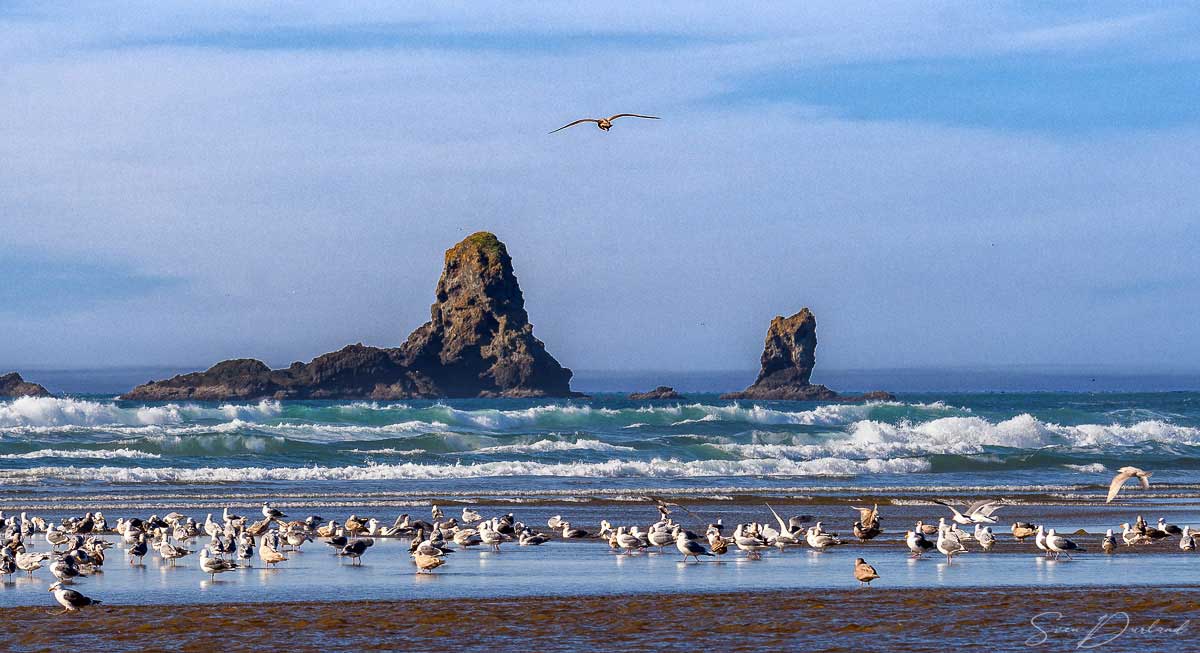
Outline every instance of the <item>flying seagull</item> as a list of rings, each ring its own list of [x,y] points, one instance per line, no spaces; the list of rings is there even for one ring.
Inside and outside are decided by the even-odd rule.
[[[997,523],[992,514],[1001,507],[1000,502],[983,500],[967,505],[962,512],[947,502],[939,499],[931,499],[931,501],[949,508],[953,514],[953,521],[959,524],[968,525],[975,523],[992,524]]]
[[[1106,503],[1111,502],[1117,495],[1124,484],[1130,479],[1136,477],[1139,479],[1143,488],[1148,489],[1150,486],[1149,478],[1153,472],[1147,472],[1138,468],[1130,466],[1119,468],[1118,474],[1113,479],[1110,485]]]
[[[660,117],[628,113],[621,113],[605,118],[585,118],[576,120],[550,132],[551,134],[584,122],[595,122],[600,130],[607,131],[612,127],[612,121],[622,117],[634,117],[646,119],[660,119]]]

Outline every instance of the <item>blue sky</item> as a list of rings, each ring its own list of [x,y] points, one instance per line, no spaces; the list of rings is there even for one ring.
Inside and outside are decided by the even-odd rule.
[[[246,3],[0,3],[0,274],[0,368],[206,363],[238,355],[286,365],[355,341],[393,346],[427,318],[443,250],[471,231],[493,229],[509,245],[538,335],[564,364],[583,369],[753,369],[769,318],[811,306],[819,320],[819,365],[836,368],[1012,364],[1200,370],[1200,266],[1194,262],[1200,234],[1200,10],[1187,3],[764,3],[747,12],[679,2],[638,9],[592,4],[452,4],[417,11],[390,3],[250,5]],[[627,111],[662,115],[662,122],[622,121],[607,135],[589,127],[545,134],[576,117]]]

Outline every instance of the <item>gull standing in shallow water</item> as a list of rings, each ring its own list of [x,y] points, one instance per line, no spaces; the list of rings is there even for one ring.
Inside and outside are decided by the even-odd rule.
[[[1070,551],[1083,552],[1087,551],[1080,547],[1070,540],[1061,536],[1057,535],[1055,529],[1051,528],[1047,533],[1045,539],[1047,547],[1054,553],[1056,560],[1059,554],[1066,554],[1069,560],[1071,558]]]
[[[1038,527],[1032,523],[1024,522],[1014,522],[1011,527],[1010,531],[1017,540],[1022,542],[1029,537],[1035,535]]]
[[[870,581],[880,578],[874,567],[867,563],[863,558],[860,557],[855,559],[855,565],[854,574],[856,579],[864,586],[869,587]]]
[[[28,572],[31,578],[34,572],[42,567],[42,563],[47,561],[51,558],[51,554],[47,553],[28,553],[22,553],[17,555],[15,561],[16,567],[21,570]]]
[[[1113,554],[1117,547],[1117,539],[1113,533],[1113,529],[1108,529],[1105,536],[1102,541],[1102,550],[1107,554]]]
[[[1193,535],[1189,526],[1183,526],[1181,539],[1179,545],[1181,550],[1186,551],[1192,551],[1196,549],[1196,546]]]
[[[368,538],[354,540],[347,544],[338,554],[340,556],[351,557],[354,565],[361,564],[361,558],[368,548],[374,544],[373,540]]]
[[[906,532],[906,543],[911,552],[911,558],[919,558],[927,551],[935,547],[934,543],[929,541],[919,532],[910,530]]]
[[[975,528],[974,537],[984,551],[990,551],[995,543],[995,537],[990,527],[980,525],[976,523]]]
[[[946,556],[948,564],[952,564],[953,556],[961,554],[966,552],[965,546],[955,536],[948,536],[948,529],[943,529],[939,531],[938,539],[936,544],[938,551]]]
[[[262,513],[265,519],[269,521],[274,520],[281,520],[287,516],[287,515],[276,509],[270,506],[268,502],[264,501],[262,508]]]
[[[433,570],[445,564],[445,560],[440,557],[423,553],[419,551],[413,555],[414,562],[418,569],[418,573],[432,573]]]
[[[746,552],[748,559],[761,559],[761,551],[769,548],[766,542],[756,537],[745,535],[743,525],[739,524],[733,535],[734,542],[738,549]]]
[[[205,548],[200,550],[200,565],[203,572],[210,575],[210,580],[214,581],[217,574],[235,570],[241,567],[236,563],[219,558],[210,557],[209,549]]]
[[[806,541],[812,548],[818,551],[822,551],[830,546],[834,546],[844,544],[836,536],[830,533],[825,533],[820,530],[820,521],[818,525],[809,528],[806,534]]]
[[[61,583],[57,582],[49,586],[48,591],[53,593],[56,600],[64,608],[61,612],[49,614],[60,615],[77,611],[82,608],[93,605],[100,605],[102,601],[89,598],[77,591],[62,587]]]
[[[1156,528],[1161,531],[1170,534],[1182,534],[1182,530],[1176,524],[1169,524],[1165,522],[1165,519],[1160,517]]]
[[[675,543],[677,548],[683,555],[683,560],[686,561],[689,556],[695,558],[696,562],[699,562],[699,556],[713,556],[703,546],[696,542],[689,540],[685,534],[681,532],[676,536]]]
[[[1036,532],[1035,543],[1038,549],[1044,552],[1044,556],[1048,557],[1051,555],[1051,551],[1048,547],[1046,540],[1046,533],[1043,525],[1038,525]]]

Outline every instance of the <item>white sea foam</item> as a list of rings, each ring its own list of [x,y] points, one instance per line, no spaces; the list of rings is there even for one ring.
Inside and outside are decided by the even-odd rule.
[[[871,417],[878,409],[897,408],[928,412],[964,411],[939,404],[905,404],[897,402],[822,405],[808,410],[790,411],[750,404],[714,405],[698,403],[616,409],[579,404],[549,404],[514,410],[492,409],[465,410],[442,404],[416,408],[404,403],[386,404],[359,402],[329,406],[287,405],[271,399],[252,403],[225,403],[215,407],[190,403],[140,406],[108,400],[90,400],[70,398],[22,398],[0,402],[0,428],[19,429],[34,433],[74,427],[115,429],[147,426],[219,428],[194,423],[198,420],[228,420],[232,423],[251,423],[263,428],[330,428],[330,433],[376,428],[407,429],[443,429],[451,426],[490,431],[502,431],[527,428],[579,427],[592,425],[628,428],[673,424],[680,425],[699,421],[787,425],[840,426]],[[340,422],[370,418],[379,412],[399,422],[393,425],[347,425]],[[268,423],[286,413],[290,420],[282,423]],[[337,424],[328,424],[331,416]]]
[[[427,479],[535,476],[622,478],[665,478],[748,475],[777,476],[849,476],[880,473],[910,473],[928,471],[929,462],[917,459],[871,459],[858,461],[832,458],[804,461],[758,459],[731,461],[718,460],[688,461],[657,459],[648,461],[614,460],[598,463],[548,463],[507,461],[462,465],[436,465],[409,463],[337,467],[257,467],[145,468],[101,467],[97,468],[47,467],[0,471],[0,484],[26,483],[50,478],[66,481],[100,481],[112,483],[223,483],[289,481],[337,481]]]
[[[532,443],[524,444],[502,445],[482,448],[471,452],[478,454],[490,454],[513,453],[524,454],[573,451],[621,452],[636,451],[633,447],[614,445],[592,439],[583,439],[572,442],[555,440],[540,440]]]
[[[1091,464],[1064,464],[1063,467],[1084,473],[1105,473],[1109,471],[1102,463],[1093,463]]]
[[[168,404],[160,406],[121,406],[115,402],[53,397],[23,397],[0,403],[0,427],[127,426],[143,426],[177,424],[196,419],[254,419],[279,415],[283,407],[279,401],[263,401],[251,405],[223,404],[214,409],[191,404]]]
[[[1141,422],[1132,426],[1112,425],[1091,425],[1065,426],[1043,422],[1026,413],[995,424],[979,417],[945,417],[921,423],[902,422],[897,424],[868,420],[863,420],[850,425],[843,435],[825,434],[816,443],[808,436],[789,434],[765,434],[767,441],[760,441],[758,432],[753,443],[712,443],[707,446],[745,458],[781,458],[801,460],[825,457],[877,457],[920,456],[934,454],[970,456],[985,462],[999,462],[993,459],[977,458],[989,447],[1036,449],[1051,447],[1090,449],[1148,443],[1200,444],[1200,429],[1155,421]]]
[[[1195,445],[1200,443],[1200,428],[1177,425],[1157,420],[1143,421],[1130,426],[1089,424],[1069,426],[1043,422],[1028,414],[1023,414],[994,424],[979,417],[947,417],[916,424],[905,422],[895,424],[866,420],[854,424],[851,433],[855,442],[865,445],[884,445],[893,444],[912,445],[926,452],[961,454],[977,453],[983,446],[992,446],[1031,449],[1049,446],[1091,447],[1118,446],[1154,442]]]
[[[42,449],[20,454],[8,454],[0,455],[0,459],[13,459],[65,458],[88,459],[159,459],[162,455],[126,448],[120,448],[113,450],[70,450]]]
[[[345,453],[350,453],[374,455],[420,455],[428,453],[423,449],[407,449],[403,450],[392,448],[383,448],[379,449],[356,449],[340,450]]]
[[[413,415],[428,416],[451,425],[493,430],[507,430],[528,427],[576,426],[590,422],[615,423],[622,428],[646,427],[653,423],[678,425],[699,422],[726,422],[789,425],[842,425],[867,418],[879,408],[902,408],[937,413],[970,411],[950,407],[940,402],[924,404],[906,404],[898,402],[872,402],[863,404],[831,404],[800,411],[786,411],[754,404],[713,405],[698,403],[663,406],[644,406],[633,409],[615,409],[572,404],[552,404],[514,410],[489,409],[463,410],[440,404],[425,409],[412,409]],[[628,424],[619,424],[630,419],[635,420]]]
[[[427,422],[416,420],[410,420],[404,422],[374,426],[303,423],[253,424],[254,429],[260,432],[273,434],[292,439],[315,442],[329,442],[378,439],[418,433],[435,432],[449,428],[447,424],[439,422]]]

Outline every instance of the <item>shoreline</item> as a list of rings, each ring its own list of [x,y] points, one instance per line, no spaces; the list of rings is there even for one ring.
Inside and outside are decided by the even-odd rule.
[[[60,617],[49,616],[50,607],[0,609],[0,617],[21,629],[0,632],[0,647],[14,651],[43,651],[72,645],[105,650],[145,650],[168,645],[179,650],[198,650],[217,645],[223,650],[260,649],[264,632],[286,632],[288,650],[408,649],[413,650],[576,650],[590,642],[602,642],[606,649],[672,648],[738,650],[777,650],[802,644],[806,651],[845,650],[944,650],[946,646],[986,643],[994,649],[1058,650],[1108,642],[1128,650],[1164,650],[1171,639],[1188,637],[1192,617],[1199,611],[1200,588],[1188,586],[1133,588],[1114,586],[1082,589],[1035,587],[894,590],[885,586],[831,591],[783,591],[524,597],[517,599],[433,599],[336,602],[302,601],[176,606],[146,605],[104,605]]]

